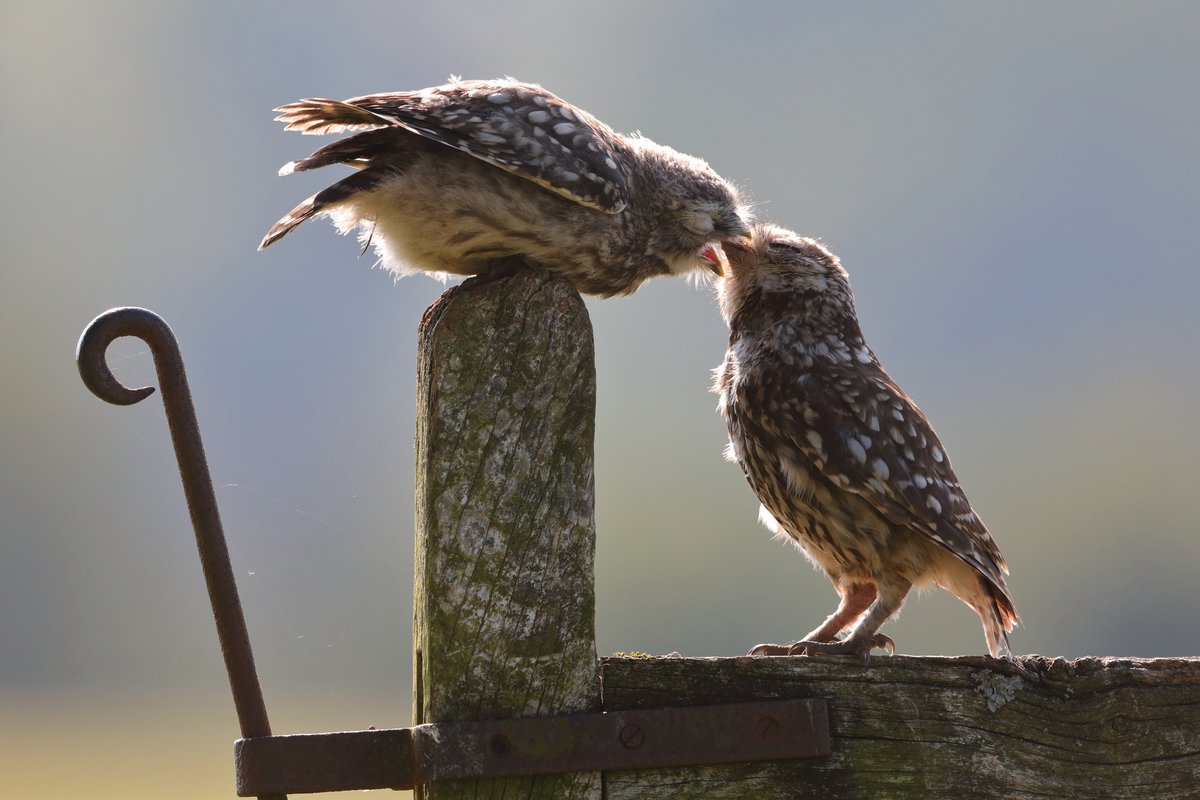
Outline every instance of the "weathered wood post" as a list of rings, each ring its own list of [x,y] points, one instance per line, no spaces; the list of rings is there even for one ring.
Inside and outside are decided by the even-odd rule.
[[[417,462],[414,652],[415,713],[417,723],[520,717],[595,710],[598,697],[594,629],[594,496],[593,463],[595,376],[592,327],[582,300],[569,283],[529,268],[492,277],[472,279],[448,292],[426,311],[419,332],[416,457]],[[599,773],[435,783],[418,789],[418,796],[432,800],[497,797],[599,799]]]
[[[865,666],[858,658],[605,659],[602,668],[603,693],[607,710],[798,697],[828,698],[833,751],[829,758],[605,773],[606,800],[743,800],[786,800],[812,796],[830,800],[1191,800],[1200,797],[1200,659],[1080,659],[1073,662],[1029,656],[1018,666],[980,656],[940,657],[879,656]]]

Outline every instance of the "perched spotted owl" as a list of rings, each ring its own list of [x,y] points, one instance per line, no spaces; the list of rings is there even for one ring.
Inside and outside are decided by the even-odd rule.
[[[342,163],[359,170],[303,201],[270,229],[259,248],[266,248],[309,217],[328,214],[343,234],[357,228],[364,243],[374,242],[383,265],[397,273],[477,274],[495,259],[521,257],[571,280],[579,291],[604,296],[632,293],[646,278],[704,269],[720,275],[723,261],[722,242],[748,236],[747,213],[735,189],[702,161],[636,135],[625,136],[538,86],[507,79],[454,82],[418,91],[361,96],[344,101],[309,99],[276,108],[287,128],[307,134],[354,133],[280,169],[282,175]]]
[[[854,653],[866,656],[873,647],[896,647],[878,628],[898,612],[911,588],[932,583],[951,591],[979,614],[990,655],[1010,657],[1007,633],[1020,621],[1005,580],[1006,563],[979,516],[973,511],[927,418],[885,371],[863,339],[848,279],[838,259],[818,242],[771,225],[755,225],[752,245],[728,248],[729,268],[717,285],[721,311],[730,328],[729,347],[714,384],[730,438],[727,456],[739,463],[762,505],[760,518],[777,536],[789,538],[831,579],[842,600],[836,611],[803,639],[791,645],[761,644],[750,653],[765,655]]]

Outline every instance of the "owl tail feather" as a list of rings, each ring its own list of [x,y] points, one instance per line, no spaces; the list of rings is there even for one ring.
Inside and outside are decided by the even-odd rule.
[[[995,658],[1004,658],[1012,661],[1013,656],[1009,645],[1008,632],[1014,629],[1021,620],[1011,600],[1006,591],[1000,591],[987,580],[981,580],[986,596],[991,602],[981,608],[976,608],[982,620],[985,637],[990,655]]]
[[[300,101],[277,107],[275,111],[282,112],[275,119],[286,124],[285,130],[297,130],[304,134],[318,135],[354,131],[368,130],[393,125],[393,121],[361,107],[346,102],[322,98],[307,98]]]
[[[320,148],[307,157],[285,164],[278,172],[282,176],[297,172],[306,171],[334,164],[345,164],[358,168],[370,166],[377,157],[395,157],[397,150],[397,138],[409,134],[395,128],[362,132],[334,142]]]
[[[337,182],[304,200],[273,225],[261,242],[258,249],[263,250],[284,236],[304,221],[316,215],[330,211],[336,206],[363,192],[373,190],[386,176],[388,171],[381,169],[364,169]]]

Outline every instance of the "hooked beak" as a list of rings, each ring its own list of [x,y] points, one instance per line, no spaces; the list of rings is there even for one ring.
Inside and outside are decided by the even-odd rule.
[[[753,249],[754,243],[754,238],[752,232],[748,232],[744,234],[729,238],[722,243],[727,259],[736,257],[737,255],[749,252]]]
[[[727,234],[722,241],[732,243],[739,243],[745,245],[750,245],[753,241],[753,230],[749,222],[742,216],[738,215],[724,221]]]
[[[722,244],[723,255],[725,256],[725,266],[728,274],[732,275],[737,269],[754,251],[754,235],[748,230],[747,233],[725,240]]]
[[[743,216],[731,214],[721,220],[719,227],[720,243],[706,243],[698,253],[704,267],[718,277],[727,274],[729,265],[728,255],[725,248],[731,247],[737,250],[749,250],[754,243],[753,229]]]

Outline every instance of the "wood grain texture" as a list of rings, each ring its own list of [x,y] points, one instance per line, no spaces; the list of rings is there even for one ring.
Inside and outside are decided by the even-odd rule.
[[[665,798],[826,798],[830,800],[972,798],[1109,798],[1125,800],[1200,797],[1200,659],[1023,659],[1020,667],[984,657],[924,658],[874,657],[867,666],[854,657],[798,658],[645,659],[611,658],[602,660],[602,692],[606,710],[787,698],[823,697],[829,701],[834,754],[826,759],[605,774],[606,800]]]
[[[427,310],[420,327],[418,382],[415,621],[415,711],[419,722],[506,718],[596,710],[597,704],[594,627],[594,503],[593,460],[595,377],[591,324],[581,298],[568,282],[529,268],[471,280],[449,291]],[[601,777],[597,774],[438,783],[423,787],[418,796],[436,800],[467,797],[599,798]]]

